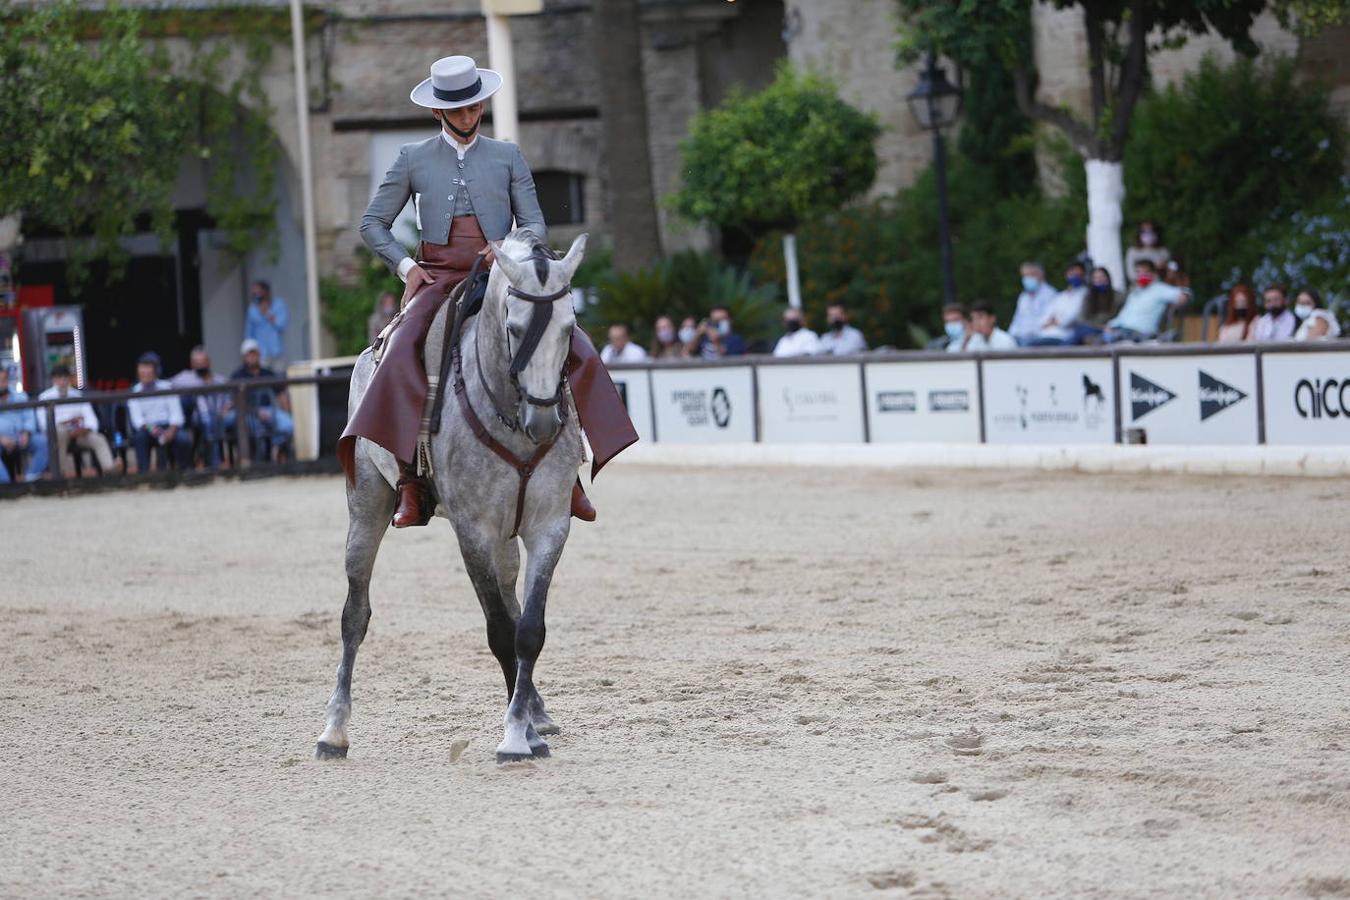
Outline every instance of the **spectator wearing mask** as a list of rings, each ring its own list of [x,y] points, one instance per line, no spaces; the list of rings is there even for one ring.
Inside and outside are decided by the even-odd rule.
[[[1163,242],[1161,228],[1151,221],[1145,220],[1140,223],[1134,244],[1127,250],[1125,264],[1127,272],[1137,272],[1136,264],[1143,259],[1153,262],[1155,275],[1164,270],[1171,257],[1170,252]]]
[[[1253,291],[1246,284],[1237,284],[1230,290],[1225,308],[1224,321],[1219,327],[1216,337],[1216,343],[1234,343],[1248,340],[1255,315],[1256,302]]]
[[[386,291],[380,293],[375,302],[375,307],[367,321],[368,341],[372,344],[398,312],[398,299],[393,293]]]
[[[800,309],[790,307],[783,312],[784,335],[777,341],[773,351],[774,357],[784,357],[813,355],[819,352],[819,336],[813,331],[806,327],[803,314]]]
[[[268,281],[258,280],[251,286],[251,301],[246,315],[245,338],[255,340],[260,348],[262,366],[276,372],[284,372],[286,366],[284,333],[288,323],[287,305],[284,299],[273,296]]]
[[[1263,291],[1264,313],[1253,323],[1248,339],[1252,341],[1280,341],[1292,339],[1297,329],[1299,321],[1287,307],[1287,293],[1283,285],[1271,285]]]
[[[1066,269],[1066,287],[1057,293],[1047,309],[1036,336],[1028,343],[1033,346],[1054,346],[1082,343],[1085,333],[1079,331],[1080,320],[1083,314],[1088,290],[1085,265],[1075,262]]]
[[[144,473],[150,471],[150,456],[153,448],[157,461],[157,468],[162,471],[166,467],[168,453],[172,452],[174,463],[181,471],[191,467],[192,441],[186,429],[181,399],[176,395],[164,392],[171,389],[171,383],[160,378],[161,360],[157,354],[149,352],[139,357],[137,365],[137,383],[132,389],[134,393],[153,395],[128,400],[126,404],[132,442],[137,459],[138,471]]]
[[[223,392],[197,394],[185,407],[190,410],[188,424],[196,433],[198,441],[206,447],[209,466],[213,469],[220,465],[221,445],[225,437],[225,419],[232,407],[231,393]],[[189,367],[175,375],[170,381],[171,387],[198,387],[226,383],[226,379],[212,370],[210,356],[204,347],[199,345],[190,352]]]
[[[617,363],[635,363],[647,361],[648,355],[644,349],[630,340],[629,330],[626,324],[617,323],[611,325],[608,330],[608,342],[602,349],[600,354],[602,362],[606,365]]]
[[[1118,314],[1108,322],[1104,338],[1107,343],[1138,342],[1156,338],[1169,307],[1185,305],[1190,295],[1189,290],[1164,283],[1158,280],[1156,266],[1151,260],[1141,259],[1135,263],[1135,282],[1137,287],[1129,293],[1123,306]]]
[[[653,359],[678,359],[687,356],[686,346],[688,342],[677,332],[672,319],[667,316],[659,316],[655,322],[653,342],[649,356]],[[693,320],[687,320],[690,339],[695,331]]]
[[[1006,331],[997,326],[997,316],[990,304],[978,303],[972,306],[970,316],[971,332],[964,349],[971,352],[1015,350],[1020,344]]]
[[[1297,294],[1293,313],[1300,323],[1293,339],[1297,341],[1321,340],[1336,338],[1341,335],[1341,328],[1335,317],[1325,308],[1319,293],[1312,289],[1303,289]]]
[[[264,459],[264,448],[269,444],[283,454],[288,453],[293,431],[293,422],[289,412],[289,398],[284,389],[277,391],[268,386],[247,391],[247,424],[253,443],[253,455],[256,462]],[[259,345],[255,340],[247,339],[241,344],[241,366],[231,374],[231,380],[268,379],[278,377],[274,371],[262,365]],[[237,423],[237,410],[232,410],[226,415],[225,430],[233,430]]]
[[[944,348],[948,352],[963,352],[966,348],[966,344],[973,331],[965,307],[957,303],[944,305],[942,312],[944,330],[946,343]]]
[[[1057,294],[1056,290],[1045,281],[1043,266],[1037,262],[1030,261],[1022,263],[1020,270],[1022,290],[1018,297],[1015,312],[1008,332],[1019,344],[1026,345],[1033,341],[1039,334],[1040,329]]]
[[[99,421],[94,409],[87,401],[60,404],[55,409],[57,432],[55,444],[63,476],[69,478],[75,477],[75,465],[69,450],[72,444],[79,449],[91,451],[104,475],[112,473],[114,464],[107,438],[98,431]],[[38,396],[40,400],[57,399],[77,400],[83,396],[81,391],[71,386],[72,376],[70,369],[64,365],[56,365],[51,372],[52,385]]]
[[[26,481],[39,480],[44,474],[49,463],[47,438],[38,428],[37,409],[9,410],[5,408],[8,404],[28,402],[26,393],[12,390],[10,386],[10,373],[6,366],[0,365],[0,457],[0,483],[9,483],[22,472],[22,479]],[[7,465],[8,461],[16,466],[13,477]],[[22,465],[26,454],[27,466]]]
[[[868,349],[868,345],[861,331],[851,325],[845,307],[840,303],[829,303],[826,308],[827,324],[828,328],[819,338],[819,353],[838,356],[865,353]]]
[[[678,340],[684,347],[683,356],[687,358],[696,352],[696,347],[699,336],[699,325],[695,318],[691,316],[683,319],[676,334]]]
[[[692,354],[705,359],[717,359],[746,355],[746,342],[735,333],[729,309],[725,305],[712,308],[708,319],[703,320],[697,327]]]

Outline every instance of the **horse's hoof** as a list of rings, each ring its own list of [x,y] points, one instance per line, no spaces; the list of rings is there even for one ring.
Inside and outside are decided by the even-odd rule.
[[[535,723],[534,727],[537,733],[541,735],[556,735],[561,734],[561,727],[550,720],[542,724]]]
[[[348,747],[344,746],[341,747],[333,745],[323,741],[318,741],[316,747],[315,758],[319,760],[332,759],[345,759],[348,754]]]
[[[496,759],[499,764],[532,760],[535,757],[533,753],[524,753],[496,751]]]
[[[549,745],[541,741],[538,745],[532,745],[531,748],[532,754],[534,758],[549,758],[551,755],[551,751]]]

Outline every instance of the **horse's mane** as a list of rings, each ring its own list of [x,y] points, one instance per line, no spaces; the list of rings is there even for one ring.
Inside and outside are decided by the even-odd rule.
[[[504,252],[509,249],[512,259],[522,262],[533,261],[536,276],[541,286],[547,281],[550,262],[561,259],[560,255],[528,229],[516,229],[508,234],[501,245]],[[514,252],[518,244],[523,253]]]

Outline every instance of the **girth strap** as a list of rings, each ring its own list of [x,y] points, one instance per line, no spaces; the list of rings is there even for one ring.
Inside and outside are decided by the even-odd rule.
[[[519,484],[514,522],[510,537],[517,537],[523,516],[523,511],[528,483],[538,466],[555,444],[556,440],[540,445],[531,457],[523,460],[494,438],[476,414],[469,400],[463,373],[459,349],[456,345],[453,349],[454,389],[462,411],[472,431],[481,443],[513,468],[518,474]]]

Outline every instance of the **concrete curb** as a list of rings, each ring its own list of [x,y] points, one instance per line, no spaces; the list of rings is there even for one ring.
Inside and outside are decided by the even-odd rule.
[[[739,444],[713,445],[637,444],[620,457],[623,464],[683,466],[816,466],[894,468],[1026,469],[1096,473],[1146,473],[1339,477],[1350,475],[1350,447],[1279,447],[1086,445],[1053,447],[937,444],[842,444],[797,444],[793,445]]]

